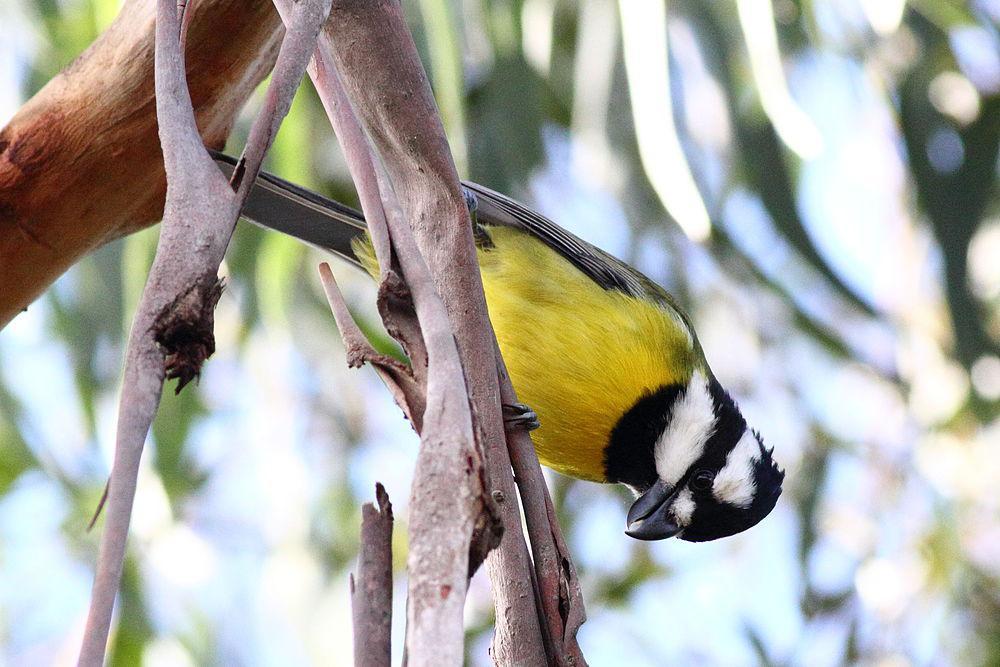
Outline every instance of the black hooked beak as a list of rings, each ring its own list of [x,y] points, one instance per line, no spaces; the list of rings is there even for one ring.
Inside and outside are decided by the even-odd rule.
[[[676,492],[672,486],[659,479],[632,504],[627,516],[627,527],[626,534],[633,538],[641,540],[657,540],[669,538],[680,532],[681,528],[669,516],[669,509]]]

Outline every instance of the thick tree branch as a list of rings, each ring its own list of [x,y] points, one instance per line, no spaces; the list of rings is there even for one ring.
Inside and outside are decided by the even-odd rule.
[[[491,553],[488,560],[496,598],[497,628],[493,658],[503,664],[535,663],[546,659],[559,664],[582,664],[584,660],[574,637],[584,615],[578,583],[558,526],[549,510],[551,506],[530,440],[525,433],[511,435],[535,558],[541,597],[541,608],[548,647],[547,656],[536,653],[540,628],[535,613],[529,561],[521,533],[518,508],[500,413],[494,339],[488,322],[471,234],[459,190],[448,188],[437,197],[441,208],[408,215],[451,318],[463,360],[470,395],[488,462],[491,488],[498,489],[506,532],[501,548]],[[427,124],[440,124],[432,97],[417,92],[428,90],[425,77],[397,3],[389,1],[336,0],[325,33],[333,39],[337,65],[343,71],[346,86],[403,202],[409,188],[419,191],[454,183],[454,168],[442,132],[427,132]],[[325,66],[321,52],[312,65],[321,72]],[[513,402],[513,391],[505,378],[504,387]],[[454,216],[453,207],[459,207],[462,215]],[[444,219],[458,224],[441,225]]]
[[[437,211],[423,217],[409,218],[417,228],[417,237],[448,253],[447,261],[441,255],[435,282],[446,303],[452,298],[450,310],[472,400],[477,418],[478,434],[487,451],[488,470],[507,531],[501,548],[490,553],[489,564],[497,608],[497,633],[492,655],[502,665],[548,661],[558,664],[585,664],[574,636],[585,616],[575,572],[555,520],[531,442],[525,433],[510,434],[510,445],[524,476],[519,478],[522,495],[533,506],[526,508],[542,601],[536,606],[536,591],[532,588],[531,564],[521,533],[518,505],[499,411],[497,369],[480,364],[484,356],[495,357],[493,334],[486,319],[478,269],[470,277],[454,267],[457,255],[478,268],[471,242],[471,228],[460,215],[459,226],[443,229],[457,247],[440,243],[441,233],[420,235],[420,222],[433,223],[446,211]],[[353,82],[352,95],[382,157],[391,181],[398,190],[419,189],[428,177],[439,185],[453,181],[454,167],[438,125],[429,132],[426,126],[439,123],[432,97],[413,94],[414,82],[427,91],[426,81],[398,6],[392,2],[336,2],[309,71],[331,118],[345,112],[329,89],[337,87],[335,67],[344,68],[347,83]],[[347,137],[338,129],[346,153],[367,151],[356,130]],[[429,150],[431,169],[414,165]],[[333,44],[350,44],[332,58]],[[376,226],[373,236],[376,246],[384,245]],[[513,398],[513,391],[504,373],[504,388]],[[360,191],[371,183],[356,176]],[[475,283],[470,292],[460,285]],[[536,614],[543,618],[544,636]],[[383,278],[388,263],[382,262]],[[464,354],[471,350],[473,362]],[[534,464],[534,473],[524,470]]]
[[[546,661],[530,574],[531,563],[522,535],[516,490],[510,472],[501,417],[492,330],[489,325],[466,206],[427,81],[397,2],[335,2],[324,34],[332,41],[336,65],[343,75],[344,84],[384,163],[416,236],[448,312],[463,361],[469,395],[477,421],[477,435],[487,456],[490,488],[498,490],[505,533],[500,549],[490,552],[488,560],[497,611],[497,630],[493,658],[504,664],[538,664]],[[313,64],[320,73],[329,66],[320,52]],[[314,76],[320,91],[324,84]]]
[[[115,21],[99,39],[19,110],[0,134],[0,325],[4,326],[73,263],[102,243],[160,220],[166,185],[154,111],[153,75],[155,3],[144,0],[127,0]],[[198,127],[207,146],[221,148],[242,105],[273,65],[282,32],[281,23],[269,0],[198,0],[188,14],[190,25],[188,79]]]
[[[424,391],[426,404],[421,431],[421,444],[411,493],[407,653],[409,662],[416,665],[462,664],[464,634],[462,620],[468,570],[469,546],[482,514],[490,515],[492,506],[483,478],[481,458],[476,448],[472,420],[461,363],[451,330],[451,324],[396,197],[395,184],[379,173],[381,165],[371,151],[335,69],[326,71],[324,90],[332,124],[340,138],[372,235],[383,278],[379,294],[380,308],[389,330],[397,335],[414,362],[414,374]],[[426,370],[420,367],[419,359],[426,359]]]

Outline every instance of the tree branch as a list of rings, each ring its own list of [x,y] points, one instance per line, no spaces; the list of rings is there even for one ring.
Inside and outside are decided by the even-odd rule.
[[[161,217],[166,185],[154,111],[153,79],[155,3],[144,0],[127,0],[115,21],[100,38],[20,109],[0,134],[0,271],[5,289],[0,290],[0,328],[6,324],[77,260],[106,241],[157,222]],[[207,146],[222,148],[241,106],[273,66],[282,32],[281,23],[268,0],[198,0],[187,14],[190,25],[188,79],[198,127]],[[224,26],[226,39],[218,39]]]
[[[411,494],[407,655],[414,665],[460,664],[464,655],[462,618],[468,571],[469,546],[474,528],[491,508],[473,433],[472,415],[466,395],[465,382],[449,319],[395,195],[399,185],[378,174],[380,164],[369,147],[335,69],[329,68],[324,79],[325,104],[344,150],[371,231],[383,278],[379,292],[379,305],[388,329],[396,335],[414,362],[413,372],[425,393],[420,449]],[[426,359],[426,371],[421,366],[420,359]]]
[[[244,187],[235,194],[208,155],[198,133],[180,46],[180,27],[175,0],[157,0],[155,78],[157,117],[168,184],[163,221],[157,253],[132,326],[126,357],[113,468],[108,487],[106,518],[85,634],[79,660],[80,665],[101,665],[104,656],[114,603],[122,571],[129,522],[143,444],[156,411],[165,377],[179,377],[178,391],[199,373],[202,362],[214,351],[213,311],[222,289],[216,275],[248,189]],[[296,6],[288,34],[283,41],[265,103],[253,127],[247,153],[252,158],[243,167],[252,183],[277,126],[285,113],[315,45],[316,34],[328,14],[329,4],[319,0],[301,0]]]
[[[335,61],[352,101],[384,163],[399,196],[448,313],[463,362],[469,396],[477,422],[477,438],[487,456],[489,488],[499,490],[499,508],[505,529],[500,548],[490,552],[487,562],[493,584],[498,621],[493,657],[503,664],[539,664],[546,661],[530,574],[531,563],[522,534],[517,497],[507,457],[496,375],[492,329],[489,325],[467,209],[427,81],[399,6],[394,2],[335,2],[325,33],[314,66],[320,74]],[[324,60],[324,45],[335,57]],[[320,91],[324,85],[311,70]]]
[[[365,336],[353,318],[341,293],[329,265],[324,262],[319,267],[321,281],[329,304],[344,343],[348,366],[354,368],[370,362],[392,394],[394,399],[418,433],[422,430],[422,418],[426,406],[421,385],[414,378],[412,369],[394,358],[377,352]]]
[[[540,467],[534,446],[526,430],[522,427],[508,428],[507,443],[516,481],[524,506],[525,519],[530,541],[541,609],[550,644],[550,659],[553,664],[571,666],[587,665],[576,639],[576,633],[586,619],[583,597],[569,550],[564,540]],[[518,402],[499,351],[497,355],[501,394],[504,405]]]

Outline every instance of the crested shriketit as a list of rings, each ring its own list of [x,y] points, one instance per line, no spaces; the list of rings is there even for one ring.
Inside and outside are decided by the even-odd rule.
[[[675,536],[693,542],[713,540],[738,533],[760,522],[776,504],[784,474],[709,367],[689,319],[665,290],[631,267],[573,235],[537,213],[499,193],[467,181],[466,196],[474,203],[478,256],[489,314],[517,396],[536,412],[540,427],[531,434],[541,463],[564,474],[589,481],[627,484],[638,496],[627,515],[627,534],[637,539],[654,540]],[[269,174],[261,174],[242,214],[245,218],[333,252],[358,265],[372,267],[371,251],[362,214]],[[215,155],[223,170],[230,172],[234,159]]]

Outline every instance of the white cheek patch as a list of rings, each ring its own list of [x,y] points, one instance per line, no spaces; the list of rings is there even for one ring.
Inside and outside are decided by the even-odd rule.
[[[654,456],[657,473],[660,479],[670,484],[676,484],[687,471],[691,464],[702,456],[707,442],[715,430],[716,420],[713,401],[709,392],[706,379],[701,372],[695,371],[682,398],[675,403],[669,423],[654,445]]]
[[[685,487],[677,496],[673,502],[671,507],[673,515],[679,526],[684,527],[689,525],[695,509],[695,502],[691,490]]]
[[[756,490],[756,484],[753,473],[755,464],[760,458],[761,454],[758,442],[751,431],[747,428],[731,452],[727,456],[726,463],[716,476],[713,487],[713,494],[717,500],[739,507],[747,507],[752,503]]]

